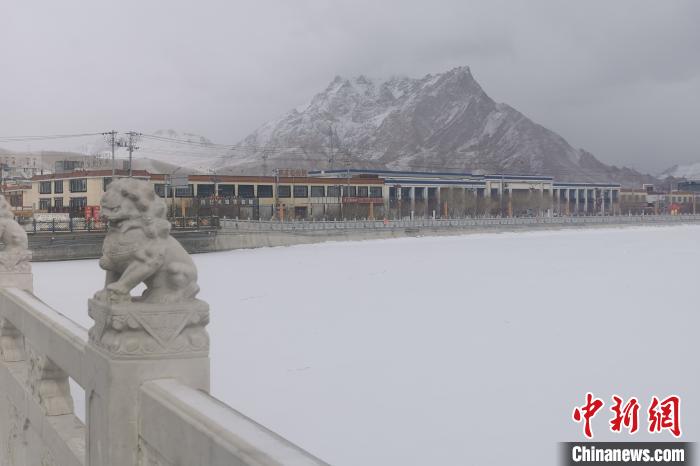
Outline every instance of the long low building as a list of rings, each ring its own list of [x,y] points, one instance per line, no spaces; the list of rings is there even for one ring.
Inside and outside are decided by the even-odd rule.
[[[436,216],[451,217],[475,215],[494,215],[513,216],[553,214],[558,215],[611,215],[619,213],[620,185],[599,183],[559,183],[549,176],[515,175],[506,174],[490,175],[480,175],[468,173],[439,173],[404,171],[347,169],[349,170],[327,170],[310,172],[310,176],[353,179],[359,177],[375,176],[384,179],[390,205],[397,205],[404,216],[412,212],[420,216],[436,212]]]
[[[132,176],[149,181],[158,195],[166,199],[172,216],[214,215],[243,218],[315,219],[354,218],[456,217],[490,215],[513,216],[558,215],[609,215],[619,213],[620,186],[615,184],[577,183],[560,183],[547,176],[497,175],[478,175],[466,173],[448,173],[350,169],[304,172],[281,172],[275,176],[191,175],[183,176],[134,171]],[[79,217],[95,208],[112,179],[112,170],[89,170],[34,176],[21,195],[23,209],[41,212],[66,212]],[[128,172],[119,170],[114,174],[118,177],[128,176]]]

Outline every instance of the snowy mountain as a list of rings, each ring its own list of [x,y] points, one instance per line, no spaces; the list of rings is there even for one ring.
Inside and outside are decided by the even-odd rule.
[[[661,173],[660,177],[664,178],[666,177],[683,178],[691,180],[700,180],[700,162],[696,163],[684,165],[675,165],[662,173]]]
[[[229,158],[221,160],[218,166],[231,171],[250,171],[264,164],[268,167],[342,168],[346,166],[420,170],[449,170],[497,172],[552,175],[561,180],[598,181],[617,181],[637,185],[642,180],[652,179],[633,170],[605,165],[588,152],[571,147],[562,137],[538,124],[508,105],[496,102],[488,96],[474,78],[468,67],[459,67],[446,72],[421,78],[395,77],[385,81],[375,81],[363,76],[350,79],[337,77],[307,104],[263,125],[240,143],[241,149]]]

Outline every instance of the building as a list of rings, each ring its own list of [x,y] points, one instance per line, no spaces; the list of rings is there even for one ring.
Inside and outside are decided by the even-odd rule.
[[[74,216],[83,216],[87,207],[99,206],[100,199],[106,188],[112,180],[112,170],[95,170],[93,171],[76,171],[65,173],[38,175],[31,178],[31,188],[24,192],[23,201],[24,208],[40,212],[67,212]],[[150,180],[152,175],[145,171],[133,171],[133,177]],[[116,171],[116,176],[128,176],[128,171]]]
[[[689,192],[700,193],[700,181],[691,180],[689,181],[683,181],[679,182],[677,187],[678,191]]]
[[[231,217],[268,219],[272,218],[289,219],[328,219],[346,217],[368,218],[383,215],[384,199],[384,181],[378,178],[354,178],[350,180],[326,179],[304,176],[240,176],[218,175],[189,175],[187,186],[171,189],[168,175],[152,175],[151,179],[158,194],[169,199],[168,203],[174,213],[179,210],[179,215],[214,215]]]
[[[700,198],[700,192],[686,191],[657,192],[652,188],[645,186],[641,189],[624,189],[621,193],[620,213],[624,215],[640,215],[644,214],[648,215],[661,214],[692,214],[696,213],[696,207]]]
[[[547,176],[513,175],[478,175],[467,173],[440,173],[401,171],[348,169],[305,172],[280,171],[274,176],[257,176],[152,174],[146,171],[134,171],[132,176],[152,182],[156,194],[166,199],[170,216],[187,217],[213,215],[232,218],[254,219],[426,218],[440,218],[482,216],[608,215],[620,213],[620,186],[613,184],[581,183],[560,183]],[[24,208],[41,212],[68,212],[73,216],[82,216],[96,206],[112,178],[112,170],[82,170],[63,173],[33,176],[30,189],[24,189],[21,203]],[[126,170],[116,170],[116,176],[129,176]]]
[[[188,175],[186,185],[173,186],[177,177],[164,174],[156,174],[135,170],[132,176],[152,182],[156,194],[167,199],[170,216],[216,215],[232,217],[269,219],[274,217],[289,219],[356,217],[363,218],[381,214],[384,204],[382,179],[354,179],[347,183],[336,180],[306,177],[201,175]],[[73,216],[83,216],[87,207],[98,206],[101,197],[112,179],[112,170],[95,170],[45,175],[38,175],[32,178],[31,187],[24,192],[22,203],[25,208],[40,212],[68,212]],[[116,170],[116,176],[128,176],[128,171]]]
[[[389,212],[400,217],[412,216],[459,217],[489,215],[514,216],[557,215],[611,215],[619,213],[620,184],[582,183],[558,183],[548,176],[516,175],[503,174],[491,175],[479,175],[468,173],[444,173],[379,170],[350,170],[326,170],[309,172],[310,176],[353,179],[372,176],[383,179],[388,188]]]

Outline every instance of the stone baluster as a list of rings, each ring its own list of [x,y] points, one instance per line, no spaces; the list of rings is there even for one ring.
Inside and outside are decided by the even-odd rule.
[[[0,318],[0,356],[4,362],[16,362],[24,360],[24,339],[22,335],[12,324],[9,320]]]
[[[72,414],[74,409],[73,399],[71,395],[67,374],[45,355],[40,354],[34,350],[31,345],[27,345],[27,351],[28,355],[27,362],[28,366],[27,379],[28,386],[32,395],[39,405],[43,408],[45,415],[50,416],[56,416],[68,414]]]
[[[91,466],[155,464],[159,461],[149,457],[149,446],[141,444],[138,430],[139,410],[138,390],[145,381],[163,378],[174,378],[194,388],[208,391],[210,382],[209,339],[205,328],[209,320],[209,309],[206,303],[197,299],[197,270],[191,258],[177,241],[169,235],[170,225],[165,216],[166,206],[147,182],[130,178],[112,181],[101,201],[101,213],[109,224],[99,265],[106,271],[105,287],[89,300],[88,309],[94,324],[89,333],[90,340],[86,350],[85,381],[88,433],[87,463]],[[131,290],[143,282],[147,287],[141,297],[131,297]]]

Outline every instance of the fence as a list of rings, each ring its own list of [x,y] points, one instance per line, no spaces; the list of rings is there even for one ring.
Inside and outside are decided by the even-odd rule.
[[[551,225],[555,226],[578,225],[591,225],[650,224],[659,224],[693,222],[700,222],[700,214],[687,214],[681,215],[590,216],[552,217],[480,218],[391,220],[352,220],[330,221],[294,221],[282,222],[276,221],[220,219],[222,229],[237,230],[244,232],[255,231],[297,231],[354,230],[415,229],[425,228],[436,229],[469,228],[505,226]]]
[[[0,273],[0,463],[4,466],[176,466],[265,466],[282,465],[319,466],[325,463],[208,395],[209,383],[208,339],[201,339],[205,321],[200,319],[203,303],[185,311],[187,325],[199,325],[201,332],[190,333],[185,342],[177,340],[176,353],[163,354],[146,343],[139,354],[139,322],[152,324],[149,331],[167,340],[168,326],[142,310],[125,308],[127,313],[107,320],[99,317],[99,307],[91,301],[90,314],[95,320],[95,327],[88,331],[42,302],[32,294],[31,274],[14,274]],[[76,417],[69,378],[85,389],[86,423]],[[101,346],[97,336],[107,328],[124,330],[124,339]],[[196,351],[183,350],[194,346]]]
[[[106,231],[106,224],[96,220],[75,217],[65,220],[60,220],[40,221],[35,219],[31,219],[21,224],[27,233],[52,232],[74,232],[85,231],[89,232],[96,231]],[[179,230],[215,229],[219,227],[219,221],[218,217],[212,216],[206,216],[202,217],[176,217],[170,219],[173,229]]]

